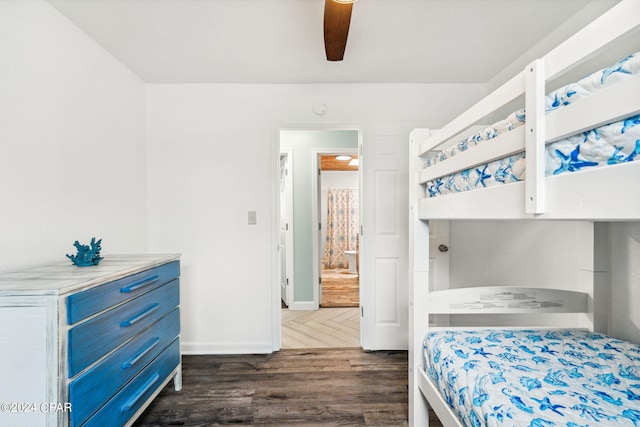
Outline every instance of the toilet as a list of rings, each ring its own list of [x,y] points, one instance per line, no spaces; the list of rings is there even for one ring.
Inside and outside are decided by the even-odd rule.
[[[347,250],[343,252],[347,260],[349,265],[348,269],[348,273],[353,274],[357,274],[356,255],[356,251],[354,250]]]

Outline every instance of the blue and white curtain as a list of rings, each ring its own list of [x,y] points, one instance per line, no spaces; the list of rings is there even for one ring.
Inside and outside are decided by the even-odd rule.
[[[344,255],[344,251],[357,249],[359,225],[359,205],[358,190],[350,189],[329,189],[327,193],[327,232],[325,249],[323,261],[325,268],[349,268],[348,262]]]

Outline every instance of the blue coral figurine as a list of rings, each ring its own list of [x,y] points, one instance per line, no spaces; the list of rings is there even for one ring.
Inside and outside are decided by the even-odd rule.
[[[77,240],[73,243],[77,250],[77,255],[66,255],[72,262],[75,265],[79,267],[93,266],[97,265],[104,258],[100,256],[101,244],[102,238],[97,241],[94,236],[91,240],[90,246],[80,244]]]

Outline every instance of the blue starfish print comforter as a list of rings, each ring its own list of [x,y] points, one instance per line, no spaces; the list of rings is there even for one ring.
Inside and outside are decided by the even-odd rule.
[[[445,330],[427,333],[424,341],[425,370],[439,389],[443,397],[465,426],[560,426],[573,427],[596,426],[640,426],[640,346],[597,333],[579,330]]]
[[[633,161],[640,158],[640,114],[627,119],[600,127],[550,144],[546,145],[546,176]],[[478,188],[521,181],[525,178],[525,153],[520,153],[509,157],[443,177],[427,183],[427,196],[432,197],[448,193],[466,191]],[[612,66],[601,70],[553,92],[546,97],[546,112],[561,108],[602,89],[640,73],[640,51],[623,59]],[[425,162],[425,167],[429,167],[525,124],[526,114],[525,109],[520,109],[501,121],[497,122],[481,131],[430,157]]]

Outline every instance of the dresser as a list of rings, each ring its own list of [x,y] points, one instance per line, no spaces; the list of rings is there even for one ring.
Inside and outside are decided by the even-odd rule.
[[[77,267],[66,261],[0,275],[0,426],[65,426],[78,427],[130,425],[172,379],[176,390],[181,388],[180,315],[180,263],[178,254],[148,255],[105,255],[99,266]]]

